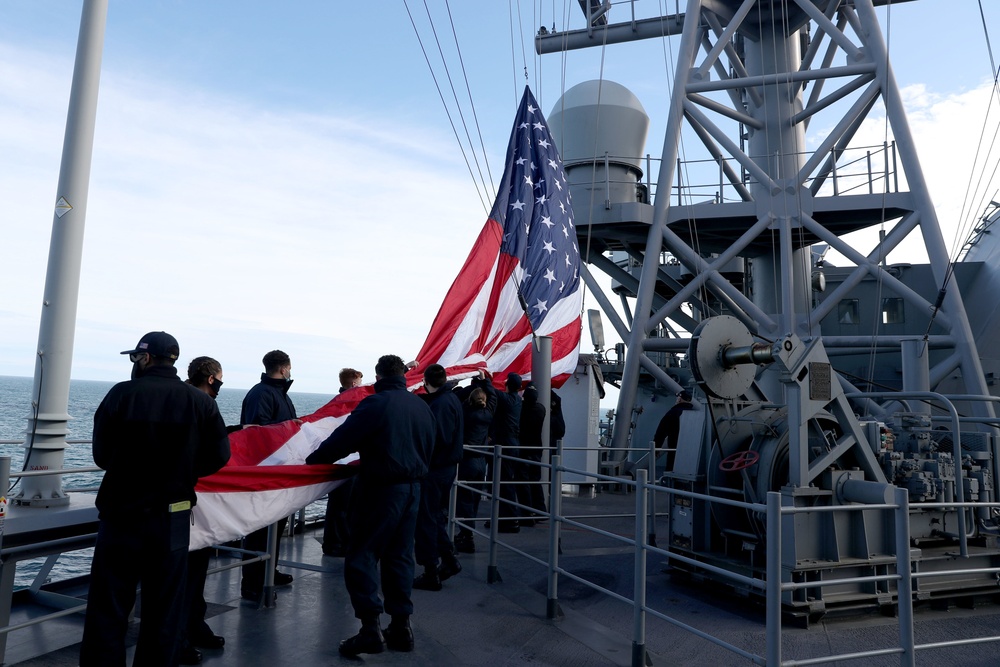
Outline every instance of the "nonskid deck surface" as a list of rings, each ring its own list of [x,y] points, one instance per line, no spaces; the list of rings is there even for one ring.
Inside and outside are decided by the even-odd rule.
[[[343,559],[322,556],[321,531],[309,531],[283,540],[281,559],[303,567],[281,566],[296,576],[293,585],[278,589],[277,607],[263,610],[239,598],[239,569],[208,577],[209,625],[226,639],[225,650],[203,652],[205,666],[368,664],[379,665],[631,665],[633,620],[632,607],[566,577],[560,578],[558,599],[562,615],[557,621],[546,620],[546,567],[503,548],[499,551],[498,572],[503,581],[487,584],[487,540],[477,536],[477,554],[460,556],[464,571],[446,582],[441,592],[414,591],[415,614],[412,619],[416,643],[414,653],[387,652],[350,661],[337,653],[339,641],[355,633],[358,626],[343,585]],[[723,593],[709,591],[664,573],[663,558],[652,555],[647,568],[647,606],[759,656],[767,653],[763,609]],[[801,659],[895,646],[899,634],[894,619],[869,616],[816,623],[810,629],[784,628],[783,659]],[[630,547],[567,525],[563,530],[560,566],[621,596],[632,597],[634,557]],[[5,665],[59,667],[77,664],[83,617],[69,617],[11,633]],[[646,615],[646,642],[652,664],[678,666],[751,665],[751,660],[715,646],[660,619]],[[915,630],[917,644],[1000,634],[1000,607],[918,612]],[[981,667],[984,655],[996,655],[997,645],[985,645],[917,652],[917,664]],[[595,498],[565,497],[562,506],[566,515],[629,513],[634,496],[604,493]],[[549,540],[548,522],[500,536],[520,550],[544,558]],[[609,518],[591,522],[627,535],[632,518]],[[897,655],[837,663],[845,665],[899,665]],[[15,609],[12,625],[45,610]],[[233,561],[224,558],[213,561],[213,565]]]

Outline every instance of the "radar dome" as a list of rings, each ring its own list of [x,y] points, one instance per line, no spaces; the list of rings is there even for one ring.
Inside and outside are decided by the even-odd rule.
[[[548,117],[549,128],[560,149],[560,155],[567,168],[577,164],[604,160],[606,154],[610,161],[631,166],[641,173],[641,169],[649,123],[649,118],[637,97],[621,84],[606,80],[591,80],[573,86],[558,100]]]

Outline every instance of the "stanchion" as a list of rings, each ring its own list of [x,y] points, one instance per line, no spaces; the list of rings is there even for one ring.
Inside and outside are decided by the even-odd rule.
[[[646,518],[648,509],[647,496],[647,477],[648,471],[644,469],[637,469],[636,489],[635,520],[634,602],[634,620],[632,654],[632,667],[646,667],[645,621],[646,591],[646,554],[647,536],[646,532],[647,522]]]
[[[489,562],[486,582],[491,583],[503,582],[497,567],[497,538],[499,513],[500,489],[501,445],[494,445],[493,451],[492,486],[492,494],[490,508]]]
[[[546,617],[551,620],[558,618],[561,614],[558,602],[558,582],[559,550],[561,506],[561,459],[560,455],[551,456],[549,510],[550,510],[548,574],[548,593],[546,609]]]

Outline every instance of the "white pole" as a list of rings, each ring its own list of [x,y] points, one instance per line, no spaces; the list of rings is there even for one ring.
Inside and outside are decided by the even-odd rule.
[[[67,434],[69,385],[78,301],[84,231],[101,65],[108,0],[84,0],[63,148],[42,308],[32,394],[32,411],[25,441],[27,470],[53,470],[62,468]],[[62,490],[61,477],[56,474],[23,479],[20,493],[13,498],[16,504],[35,507],[47,507],[69,504],[69,498]]]

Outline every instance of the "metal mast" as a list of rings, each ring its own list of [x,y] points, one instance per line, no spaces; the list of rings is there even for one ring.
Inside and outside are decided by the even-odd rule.
[[[959,393],[986,395],[988,391],[961,296],[955,288],[944,292],[934,319],[935,303],[907,286],[883,266],[885,257],[907,237],[924,245],[938,286],[943,286],[950,259],[918,160],[872,0],[688,0],[685,15],[591,26],[586,30],[537,37],[539,53],[676,33],[680,25],[681,40],[651,220],[593,230],[591,265],[608,269],[605,251],[622,248],[641,263],[635,295],[635,312],[629,324],[610,318],[628,344],[617,415],[630,414],[642,372],[669,386],[670,380],[649,355],[658,351],[686,352],[689,339],[651,336],[663,323],[690,320],[680,307],[697,302],[701,317],[725,313],[737,319],[759,340],[774,341],[790,335],[831,348],[877,344],[881,349],[902,347],[900,336],[820,336],[819,322],[836,311],[840,297],[869,276],[879,280],[885,295],[899,299],[927,322],[936,354],[930,370],[930,384],[958,375]],[[863,188],[847,189],[845,177],[848,145],[878,102],[883,106],[894,144],[869,160]],[[717,201],[696,204],[677,173],[682,134],[687,142],[696,137],[716,162]],[[813,300],[811,245],[826,244],[853,264],[849,278],[823,300]],[[659,259],[662,251],[670,251],[693,276],[684,285],[666,279]],[[845,234],[880,224],[886,231],[872,247],[858,250],[842,238]],[[824,125],[834,128],[814,148],[806,145],[808,123],[822,112]],[[757,379],[767,394],[787,401],[779,374],[764,372]],[[744,286],[737,286],[724,268],[740,257],[751,267]],[[628,447],[628,429],[615,429],[613,447]],[[969,408],[979,417],[993,416],[991,406],[979,401]],[[645,249],[632,241],[645,226]],[[577,215],[581,234],[585,233],[583,216]]]
[[[69,385],[78,301],[83,242],[102,54],[107,11],[107,0],[85,0],[81,20],[52,229],[32,393],[33,409],[25,442],[27,471],[62,469],[67,434]],[[20,493],[13,498],[16,504],[41,507],[67,504],[70,500],[62,490],[59,474],[24,478]]]

